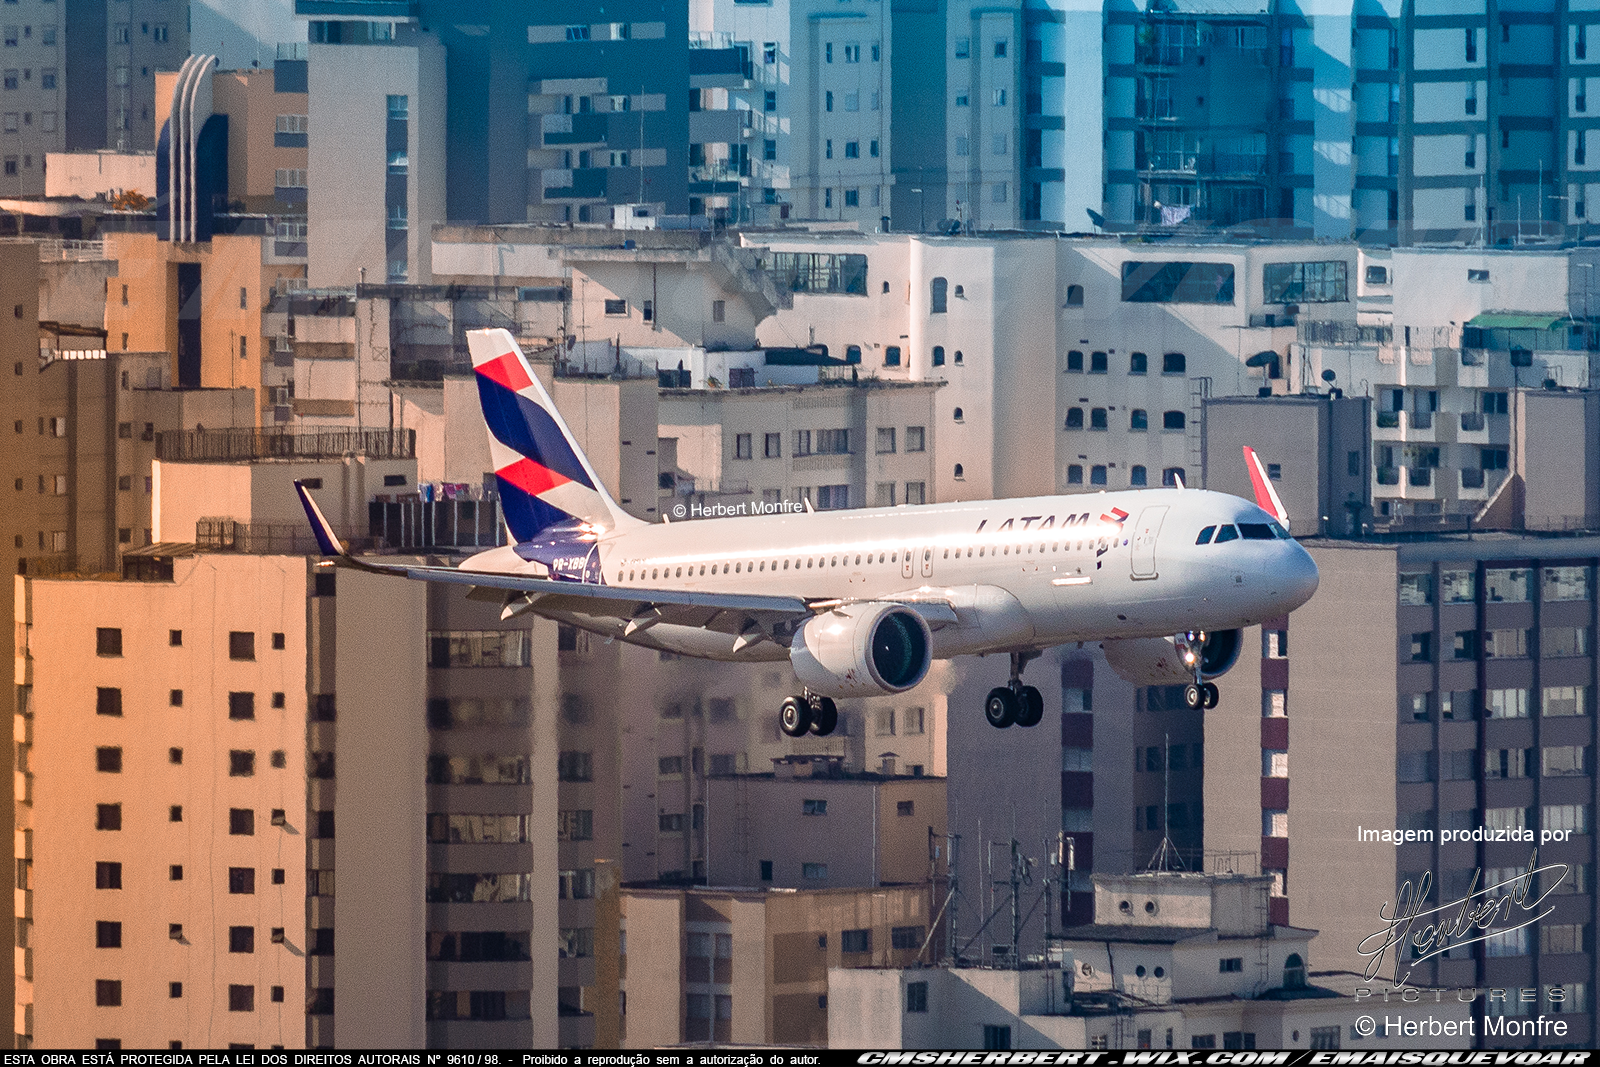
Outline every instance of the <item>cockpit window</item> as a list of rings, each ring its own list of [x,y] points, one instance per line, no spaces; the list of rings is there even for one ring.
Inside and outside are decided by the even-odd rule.
[[[1263,523],[1239,523],[1239,529],[1243,539],[1258,540],[1270,540],[1275,539],[1275,535],[1270,525]]]
[[[1214,532],[1216,528],[1215,526],[1207,526],[1201,530],[1195,543],[1198,545],[1204,545],[1210,543]]]
[[[1278,539],[1291,540],[1292,536],[1287,529],[1275,521],[1269,521],[1269,525]]]
[[[1219,544],[1237,539],[1239,535],[1234,526],[1230,525],[1223,525],[1218,530],[1214,543]]]

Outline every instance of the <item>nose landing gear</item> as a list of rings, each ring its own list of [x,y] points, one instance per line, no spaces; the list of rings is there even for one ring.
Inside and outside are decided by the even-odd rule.
[[[1208,636],[1203,632],[1192,631],[1183,635],[1180,641],[1181,653],[1185,664],[1193,670],[1194,681],[1184,687],[1184,705],[1191,710],[1211,709],[1218,705],[1220,694],[1216,684],[1203,680],[1203,650]]]
[[[1028,661],[1039,656],[1036,651],[1010,654],[1011,670],[1008,684],[990,691],[984,705],[985,716],[991,727],[1004,728],[1014,725],[1029,727],[1038,725],[1043,715],[1043,698],[1037,688],[1022,684],[1021,675]]]
[[[819,736],[829,736],[838,725],[838,711],[834,699],[808,694],[786,697],[780,706],[780,729],[788,737],[801,737],[809,733]]]

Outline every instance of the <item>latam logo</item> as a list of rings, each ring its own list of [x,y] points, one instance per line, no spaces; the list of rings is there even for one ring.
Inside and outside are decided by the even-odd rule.
[[[994,529],[996,533],[1017,529],[1016,523],[1020,523],[1021,531],[1038,532],[1054,528],[1064,528],[1088,525],[1092,520],[1091,512],[1062,517],[1058,523],[1057,516],[1028,516],[1008,518]],[[1109,514],[1102,513],[1098,521],[1116,526],[1119,530],[1130,514],[1115,506]],[[982,533],[990,522],[987,518],[978,523],[975,533]]]

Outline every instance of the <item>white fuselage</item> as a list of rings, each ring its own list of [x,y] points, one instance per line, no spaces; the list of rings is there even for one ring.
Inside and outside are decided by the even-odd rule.
[[[1240,497],[1199,490],[1158,489],[886,508],[705,519],[600,532],[596,545],[606,586],[801,597],[808,601],[924,600],[953,607],[956,618],[934,626],[934,656],[1037,649],[1072,642],[1235,628],[1283,615],[1308,600],[1317,585],[1317,569],[1303,547],[1283,536],[1260,537],[1271,516]],[[607,617],[566,616],[585,629],[650,647],[717,660],[787,659],[788,647],[767,640],[737,648],[729,635],[696,627],[659,625],[624,637],[625,623]],[[542,575],[543,565],[526,562],[507,546],[473,556],[462,569]],[[1245,523],[1256,536],[1203,545],[1195,543],[1202,528]]]

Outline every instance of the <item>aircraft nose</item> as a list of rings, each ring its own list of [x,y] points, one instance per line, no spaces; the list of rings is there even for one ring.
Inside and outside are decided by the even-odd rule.
[[[1269,565],[1269,583],[1273,592],[1284,600],[1284,611],[1291,611],[1309,601],[1318,588],[1320,579],[1318,569],[1310,554],[1299,544],[1291,541],[1283,546],[1287,550]]]

